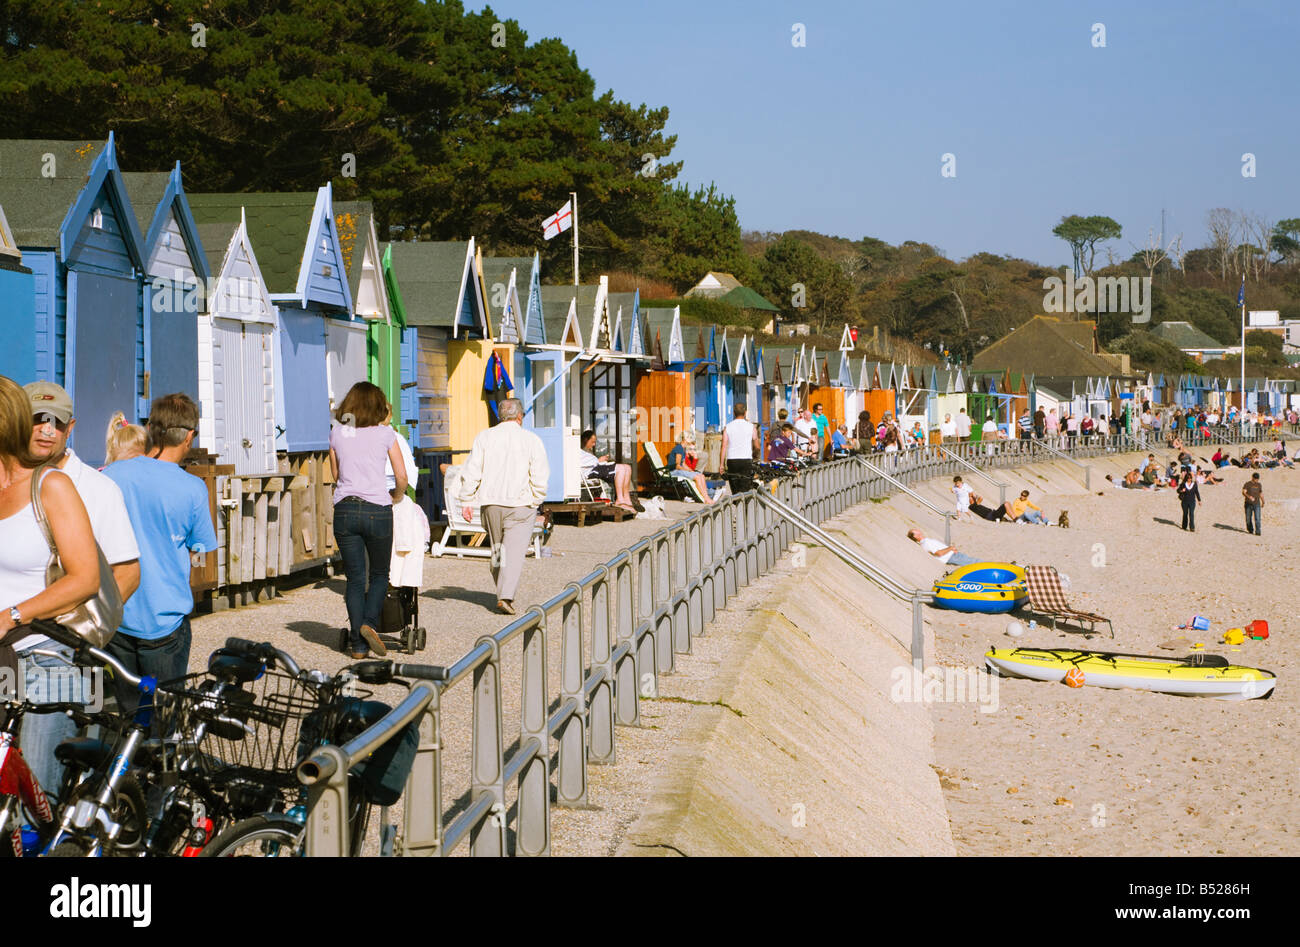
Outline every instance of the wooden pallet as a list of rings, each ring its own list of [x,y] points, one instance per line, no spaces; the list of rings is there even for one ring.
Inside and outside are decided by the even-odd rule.
[[[556,516],[574,516],[579,527],[587,525],[588,521],[597,522],[608,520],[619,523],[636,515],[631,511],[608,503],[571,501],[542,504],[541,511]]]

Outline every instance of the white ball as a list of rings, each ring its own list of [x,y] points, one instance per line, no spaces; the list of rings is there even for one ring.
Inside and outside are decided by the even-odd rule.
[[[1006,635],[1013,637],[1020,637],[1025,633],[1025,629],[1023,625],[1020,621],[1014,620],[1009,622],[1006,628]]]

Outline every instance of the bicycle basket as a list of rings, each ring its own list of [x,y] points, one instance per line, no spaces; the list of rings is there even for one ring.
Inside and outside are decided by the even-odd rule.
[[[295,768],[332,728],[337,714],[318,685],[306,683],[288,675],[268,670],[259,679],[240,687],[224,686],[205,674],[195,674],[160,686],[158,718],[164,741],[175,745],[175,768],[201,772],[218,788],[242,781],[282,789],[297,787]]]

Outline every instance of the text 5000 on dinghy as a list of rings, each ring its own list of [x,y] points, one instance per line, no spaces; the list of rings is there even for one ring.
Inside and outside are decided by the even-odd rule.
[[[1084,673],[1085,685],[1145,690],[1179,695],[1230,700],[1243,700],[1270,697],[1276,682],[1276,675],[1268,670],[1232,665],[1221,655],[1195,654],[1182,658],[1063,649],[993,648],[985,654],[987,666],[1005,676],[1060,682],[1071,668],[1077,668]]]

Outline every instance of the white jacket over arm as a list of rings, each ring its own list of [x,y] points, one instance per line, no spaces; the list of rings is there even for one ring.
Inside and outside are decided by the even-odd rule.
[[[508,421],[483,431],[476,437],[468,459],[462,468],[458,499],[461,505],[495,505],[515,507],[531,507],[545,501],[549,476],[549,463],[541,439],[514,421]]]

